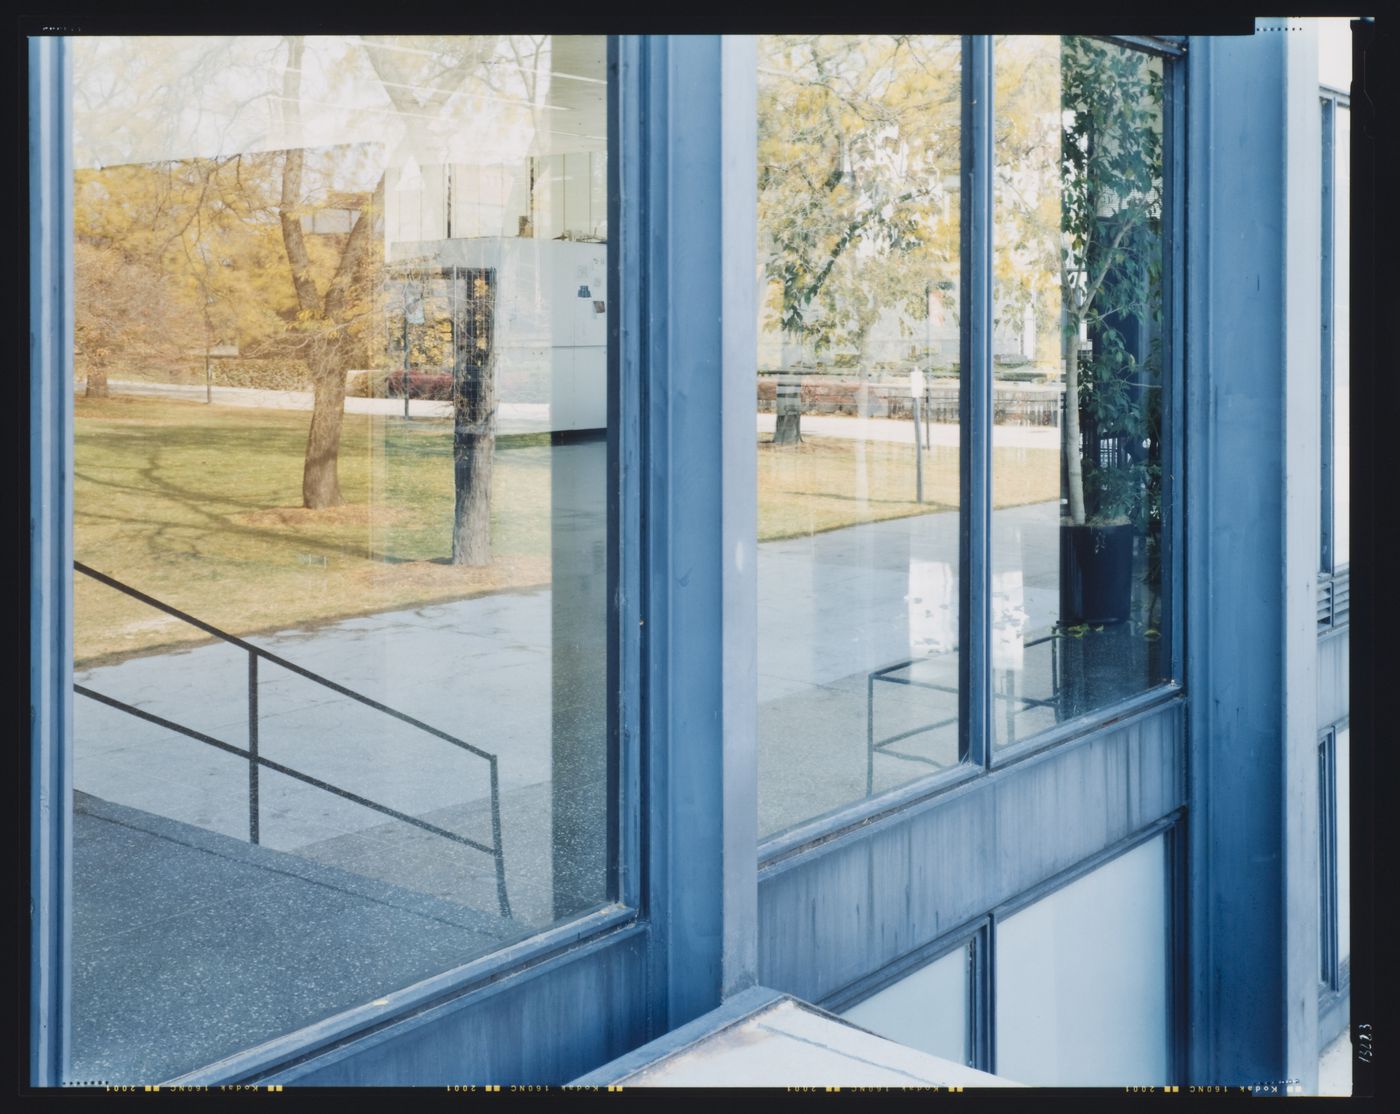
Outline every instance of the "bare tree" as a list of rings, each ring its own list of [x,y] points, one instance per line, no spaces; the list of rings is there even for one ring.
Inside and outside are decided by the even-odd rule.
[[[373,232],[376,216],[382,210],[383,182],[382,173],[367,204],[361,207],[339,253],[334,272],[324,291],[318,289],[302,225],[305,148],[284,151],[278,214],[285,252],[296,294],[301,350],[312,376],[313,406],[303,469],[303,505],[311,510],[337,506],[344,502],[339,483],[338,463],[345,395],[345,373],[360,345],[351,324],[362,324],[366,315],[367,271],[371,270],[376,242]],[[295,125],[298,112],[300,73],[305,43],[300,35],[288,38],[288,56],[283,85],[284,104]]]
[[[114,247],[101,247],[77,238],[74,243],[75,365],[86,376],[86,397],[105,397],[109,394],[108,375],[117,360],[127,366],[169,365],[186,357],[201,329],[197,316],[159,268],[129,256]]]

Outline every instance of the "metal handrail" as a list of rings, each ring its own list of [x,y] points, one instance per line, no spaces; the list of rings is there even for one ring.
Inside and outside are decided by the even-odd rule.
[[[494,856],[500,916],[511,917],[506,885],[502,839],[497,756],[384,704],[226,632],[75,560],[74,570],[247,652],[248,656],[248,748],[241,748],[75,683],[74,691],[88,698],[216,748],[249,759],[249,843],[259,844],[259,767],[264,767],[447,839]],[[489,762],[493,846],[488,846],[274,761],[258,753],[258,662],[260,658],[421,730]]]

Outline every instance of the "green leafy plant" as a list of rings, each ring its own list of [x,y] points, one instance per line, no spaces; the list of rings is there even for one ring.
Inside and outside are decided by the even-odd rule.
[[[1065,37],[1062,49],[1061,275],[1066,365],[1066,465],[1070,525],[1131,525],[1155,539],[1161,520],[1159,459],[1161,341],[1142,342],[1160,324],[1162,171],[1162,82],[1160,64],[1142,53],[1085,38]]]

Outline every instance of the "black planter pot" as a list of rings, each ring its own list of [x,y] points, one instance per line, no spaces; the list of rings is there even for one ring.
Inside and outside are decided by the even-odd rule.
[[[1130,610],[1133,558],[1133,527],[1129,524],[1108,526],[1080,525],[1062,525],[1060,532],[1060,623],[1068,625],[1085,623],[1096,624],[1118,623],[1127,619]]]

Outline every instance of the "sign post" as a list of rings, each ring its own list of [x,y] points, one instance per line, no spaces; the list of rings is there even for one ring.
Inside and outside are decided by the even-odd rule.
[[[921,504],[924,500],[923,487],[923,456],[920,429],[920,408],[925,389],[924,374],[920,368],[916,367],[910,371],[910,391],[912,402],[914,441],[916,460],[916,498]]]

